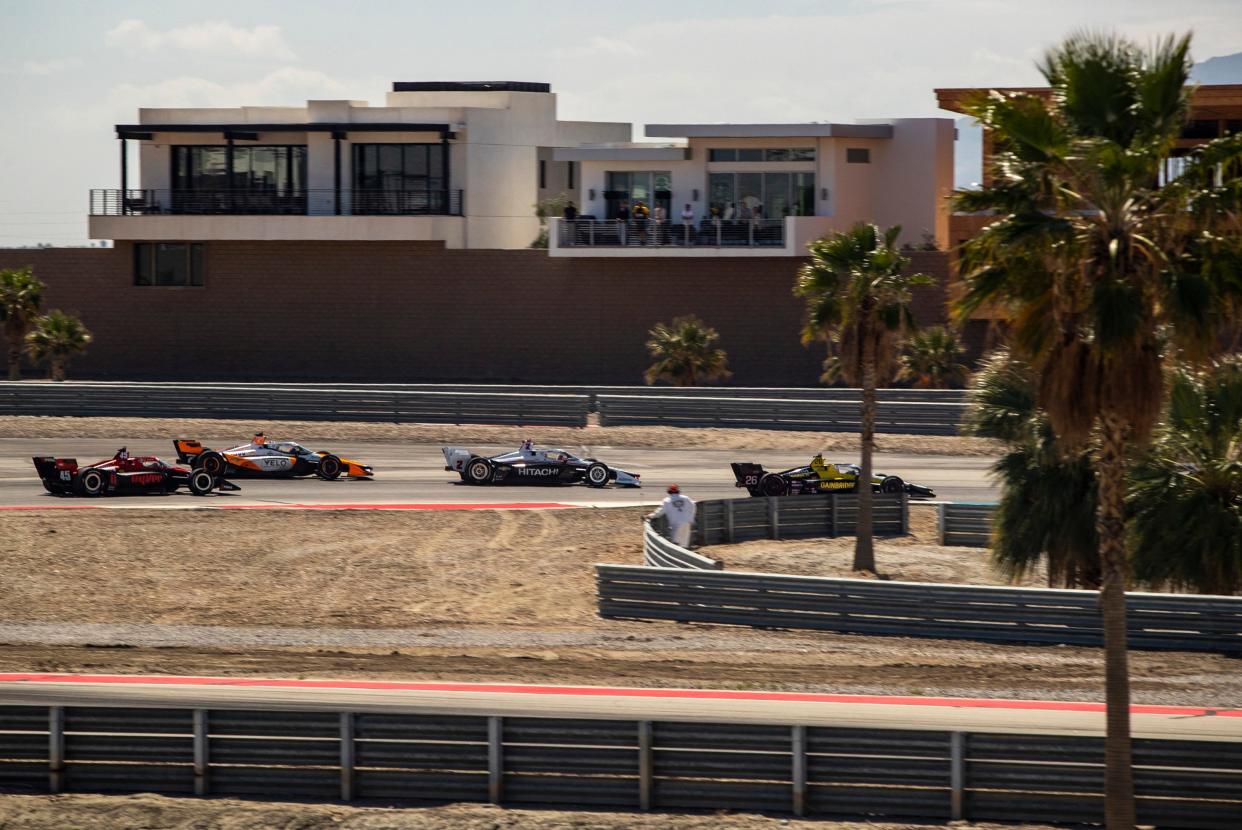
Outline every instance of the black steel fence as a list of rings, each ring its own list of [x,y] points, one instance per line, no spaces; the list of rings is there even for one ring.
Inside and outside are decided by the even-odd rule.
[[[491,716],[448,711],[433,715],[378,711],[263,710],[0,705],[0,791],[14,793],[94,792],[299,798],[324,801],[378,799],[394,803],[492,802],[497,804],[668,810],[698,809],[790,812],[798,815],[876,817],[937,821],[953,820],[1099,823],[1103,818],[1103,739],[1075,735],[857,728],[802,724]],[[1233,830],[1242,825],[1242,742],[1139,739],[1133,741],[1138,822],[1162,827]]]
[[[330,189],[244,189],[222,190],[174,189],[94,189],[90,191],[90,216],[151,215],[333,215],[339,203],[341,213],[357,215],[462,215],[462,190],[411,190],[368,188],[350,188],[337,191]]]

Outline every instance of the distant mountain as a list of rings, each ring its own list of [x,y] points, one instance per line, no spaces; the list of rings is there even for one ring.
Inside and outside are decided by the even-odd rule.
[[[959,117],[954,121],[959,133],[955,148],[955,186],[959,188],[976,188],[981,178],[982,132],[970,117]],[[1242,84],[1242,52],[1214,57],[1193,66],[1190,80],[1203,84]]]
[[[1204,84],[1242,84],[1242,52],[1211,58],[1194,66],[1191,75],[1191,80]]]

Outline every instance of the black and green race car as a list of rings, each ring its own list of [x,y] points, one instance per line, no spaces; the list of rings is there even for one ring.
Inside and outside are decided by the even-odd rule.
[[[775,472],[766,471],[761,464],[750,462],[735,462],[731,464],[735,477],[735,486],[746,488],[752,496],[776,497],[775,496],[857,492],[862,470],[857,465],[828,463],[818,453],[808,465]],[[930,498],[936,496],[930,487],[905,481],[899,476],[874,472],[872,479],[872,491],[883,493],[906,493],[913,496]]]

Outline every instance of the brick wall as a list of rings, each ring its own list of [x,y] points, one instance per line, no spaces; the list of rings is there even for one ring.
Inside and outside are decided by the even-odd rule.
[[[70,367],[73,376],[208,379],[302,378],[406,381],[457,380],[637,384],[649,362],[643,343],[654,322],[693,312],[718,329],[738,385],[814,385],[823,348],[804,349],[798,340],[803,307],[790,291],[801,260],[787,258],[639,259],[549,258],[545,251],[447,250],[426,243],[372,242],[209,242],[206,247],[206,285],[201,288],[133,287],[130,248],[0,250],[0,267],[31,265],[48,287],[44,305],[78,313],[96,336],[90,350]],[[943,290],[938,286],[918,289],[915,314],[926,324],[944,321]],[[949,272],[946,254],[916,252],[914,267],[945,280]]]

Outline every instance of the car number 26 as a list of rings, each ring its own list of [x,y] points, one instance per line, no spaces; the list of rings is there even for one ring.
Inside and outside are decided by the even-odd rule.
[[[757,485],[759,476],[751,474],[753,475],[746,475],[744,479],[744,486],[752,486]]]

